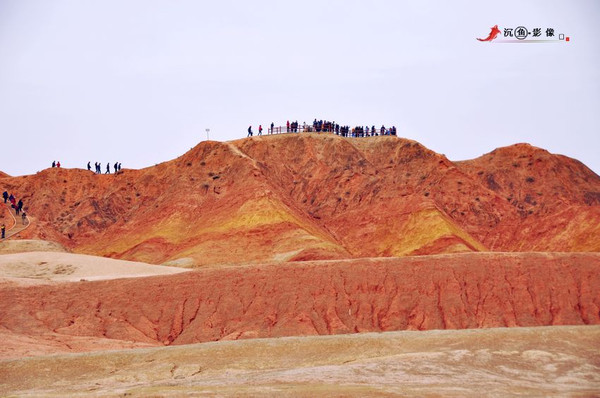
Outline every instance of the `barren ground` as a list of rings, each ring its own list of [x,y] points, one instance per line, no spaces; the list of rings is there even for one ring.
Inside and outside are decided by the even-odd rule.
[[[0,361],[0,394],[27,396],[282,396],[330,397],[349,396],[500,396],[516,395],[539,396],[597,396],[600,392],[600,326],[556,326],[533,328],[515,328],[414,332],[394,332],[312,337],[295,337],[233,341],[144,349],[49,356]]]
[[[353,322],[365,331],[391,326],[383,322],[370,323],[372,318],[391,316],[401,320],[403,315],[377,303],[393,291],[402,292],[402,285],[421,287],[420,274],[427,282],[417,298],[404,294],[401,302],[412,301],[411,309],[425,317],[455,322],[477,322],[477,315],[485,325],[493,326],[507,310],[501,303],[509,302],[517,325],[562,322],[587,323],[599,316],[596,284],[598,256],[593,254],[463,254],[400,259],[370,259],[240,267],[211,268],[178,275],[160,275],[188,270],[73,254],[33,252],[0,256],[0,294],[5,305],[1,320],[0,396],[325,396],[505,396],[509,395],[562,396],[595,396],[600,394],[600,326],[595,325],[381,332],[251,339],[243,330],[261,330],[265,307],[236,312],[237,305],[212,296],[212,292],[227,292],[245,302],[245,294],[270,308],[272,303],[289,302],[284,293],[303,285],[308,291],[297,296],[314,297],[312,316],[336,326],[322,333],[344,333],[346,323]],[[136,324],[128,312],[157,310],[157,329],[164,322],[164,333],[172,333],[179,313],[175,304],[187,296],[203,301],[216,300],[219,317],[207,318],[195,327],[188,323],[188,336],[210,329],[211,321],[224,334],[221,341],[165,346],[162,338],[135,340],[135,334],[108,335],[106,326],[121,318]],[[297,302],[296,307],[274,306],[276,316],[262,333],[303,333],[295,323],[304,304]],[[343,292],[352,304],[347,319],[339,312],[336,297]],[[437,279],[450,290],[435,293],[430,305],[427,285],[437,286]],[[62,329],[55,325],[76,318],[78,327]],[[102,311],[88,311],[87,301],[102,303]],[[125,300],[114,299],[133,289],[138,297]],[[450,297],[459,297],[466,291],[470,302],[453,302]],[[473,294],[470,285],[479,286],[490,295]],[[453,287],[445,272],[462,282]],[[527,291],[531,301],[514,300]],[[433,329],[449,325],[435,321],[428,326]],[[339,286],[335,275],[341,275],[347,281]],[[270,300],[256,300],[267,293]],[[567,308],[578,304],[579,312]],[[374,283],[382,276],[385,283]]]
[[[145,263],[112,259],[94,256],[57,252],[47,252],[34,251],[30,252],[0,255],[0,282],[10,282],[27,285],[57,282],[72,282],[140,277],[158,275],[166,275],[189,271],[190,269],[152,265]]]

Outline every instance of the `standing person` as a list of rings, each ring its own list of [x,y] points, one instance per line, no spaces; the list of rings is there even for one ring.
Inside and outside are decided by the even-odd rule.
[[[6,203],[8,198],[8,192],[6,191],[4,191],[2,195],[3,195],[4,203]]]
[[[4,223],[3,223],[0,228],[1,234],[1,238],[4,239],[5,237],[5,230],[6,228]]]
[[[118,163],[117,161],[114,165],[114,167],[115,175],[118,171]]]
[[[259,136],[262,135],[262,131],[263,131],[262,125],[259,125],[258,134]]]
[[[26,212],[23,212],[22,215],[22,222],[24,226],[27,222],[27,217]]]
[[[23,202],[21,198],[18,202],[17,207],[19,211],[21,211],[23,207]]]
[[[270,134],[273,134],[274,133],[273,129],[274,131],[274,124],[272,121],[270,128]]]
[[[87,166],[87,170],[90,171],[91,171],[91,163],[92,162],[88,161]]]
[[[12,195],[14,194],[10,194],[9,199],[9,200],[13,207],[15,206],[16,200],[14,196]]]
[[[288,119],[286,126],[287,128],[286,132],[289,132],[290,130],[290,123]]]
[[[97,174],[101,174],[101,164],[98,162],[95,163],[96,168],[96,172]]]
[[[249,126],[248,131],[248,133],[247,137],[252,137],[253,135],[252,130],[252,126]]]
[[[121,164],[119,161],[118,166],[118,170],[121,171]]]
[[[57,161],[56,166],[58,168],[62,167],[61,166],[60,161]]]
[[[56,167],[56,161],[53,161],[52,164],[52,168]]]
[[[110,163],[107,163],[106,170],[105,174],[110,174]]]

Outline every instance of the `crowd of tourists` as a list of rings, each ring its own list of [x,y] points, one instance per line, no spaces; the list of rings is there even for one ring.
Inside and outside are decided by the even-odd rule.
[[[16,198],[13,194],[8,192],[5,190],[2,195],[3,201],[7,206],[10,202],[10,207],[14,210],[16,215],[21,215],[22,222],[24,225],[27,224],[27,215],[23,208],[24,204],[22,199],[16,200]],[[1,238],[4,239],[5,237],[6,228],[3,222],[0,228],[1,230]]]
[[[96,175],[97,174],[102,174],[101,165],[101,163],[97,162],[95,162],[94,166]],[[121,164],[120,162],[116,162],[113,166],[115,174],[119,172],[121,169]],[[106,163],[106,170],[104,174],[110,174],[111,172],[110,163]],[[91,171],[92,167],[91,166],[91,162],[88,162],[87,167],[87,171]]]
[[[100,162],[95,162],[94,167],[94,172],[97,174],[102,174],[102,166]],[[113,166],[113,170],[115,174],[121,171],[121,164],[120,162],[116,162]],[[106,164],[105,173],[103,174],[111,174],[111,167],[110,162]],[[53,161],[52,164],[52,168],[60,168],[61,166],[60,161]],[[87,162],[87,169],[88,171],[92,171],[92,167],[91,162]]]
[[[276,127],[272,121],[267,134],[292,133],[304,132],[331,133],[344,137],[366,137],[390,135],[397,136],[397,131],[395,126],[387,127],[383,125],[378,129],[373,125],[369,127],[368,125],[351,127],[347,125],[340,125],[334,121],[320,120],[315,119],[311,125],[305,122],[301,125],[296,121],[291,122],[288,120],[285,126]],[[252,137],[254,133],[251,126],[248,127],[248,137]],[[257,135],[262,135],[263,129],[262,125],[259,126]]]

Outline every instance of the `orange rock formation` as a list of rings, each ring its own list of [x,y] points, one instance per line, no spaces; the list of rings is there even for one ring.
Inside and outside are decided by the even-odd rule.
[[[230,142],[202,142],[180,158],[141,170],[123,170],[119,175],[96,175],[80,169],[48,169],[34,175],[0,178],[0,184],[24,199],[34,223],[23,236],[57,241],[75,252],[157,263],[184,259],[191,265],[415,255],[478,251],[600,251],[600,178],[578,161],[524,144],[499,149],[472,161],[453,162],[413,141],[391,137],[349,139],[330,135],[292,134],[258,137]]]
[[[600,289],[600,254],[466,253],[462,254],[385,259],[340,260],[202,270],[169,276],[24,287],[4,286],[0,303],[0,323],[3,331],[38,339],[64,343],[63,351],[78,346],[69,342],[83,337],[151,344],[182,344],[229,339],[405,330],[451,329],[528,326],[600,324]],[[19,342],[8,339],[2,350],[9,351]],[[90,343],[84,350],[95,349]]]

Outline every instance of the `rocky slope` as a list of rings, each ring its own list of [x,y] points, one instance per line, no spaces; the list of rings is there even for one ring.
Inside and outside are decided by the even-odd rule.
[[[235,339],[412,330],[600,324],[600,254],[465,253],[461,254],[415,257],[321,261],[202,269],[175,275],[104,281],[88,281],[36,286],[3,285],[0,290],[0,329],[6,338],[0,350],[5,357],[37,352],[32,338],[42,347],[39,351],[93,349],[93,344],[81,344],[80,339],[97,338],[106,346],[106,339],[144,344],[180,344]],[[13,336],[28,336],[24,346]]]
[[[495,232],[484,234],[480,238],[492,251],[505,249],[519,251],[524,250],[547,251],[600,251],[600,225],[598,218],[600,207],[600,193],[598,189],[598,176],[580,162],[560,155],[554,155],[544,150],[525,144],[518,144],[511,147],[498,149],[477,159],[457,163],[458,167],[471,177],[503,198],[512,206],[519,216],[518,227],[506,234]]]
[[[0,186],[24,198],[28,213],[35,221],[24,237],[57,241],[74,252],[156,263],[173,262],[178,265],[234,264],[258,262],[416,255],[476,251],[600,251],[600,177],[575,160],[522,144],[500,149],[472,161],[453,162],[413,141],[391,137],[348,139],[331,135],[289,134],[258,137],[223,143],[203,142],[179,158],[143,170],[123,170],[119,175],[95,175],[84,170],[48,169],[34,175],[0,178]]]

